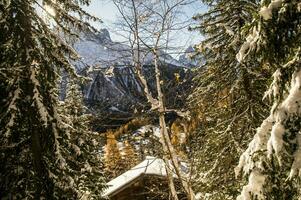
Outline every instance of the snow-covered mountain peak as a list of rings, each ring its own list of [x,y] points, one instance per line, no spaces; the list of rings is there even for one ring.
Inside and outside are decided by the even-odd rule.
[[[96,34],[97,39],[101,41],[108,41],[112,42],[109,31],[106,29],[101,29],[100,28],[99,33]]]
[[[104,28],[105,29],[100,29],[97,33],[91,32],[83,32],[81,35],[81,41],[86,40],[96,42],[96,43],[104,45],[105,44],[109,44],[113,42],[111,38],[110,34],[108,30]]]
[[[81,71],[89,66],[100,68],[105,68],[114,65],[120,65],[129,64],[130,56],[129,46],[116,42],[112,41],[108,29],[101,29],[97,34],[90,32],[86,32],[81,34],[80,40],[75,43],[74,47],[81,57],[81,60],[75,64],[77,69]]]

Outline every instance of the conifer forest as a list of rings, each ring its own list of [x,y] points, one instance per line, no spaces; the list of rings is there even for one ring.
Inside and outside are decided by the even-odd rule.
[[[301,0],[0,0],[0,200],[50,200],[54,199],[89,200],[99,199],[118,200],[301,200]]]

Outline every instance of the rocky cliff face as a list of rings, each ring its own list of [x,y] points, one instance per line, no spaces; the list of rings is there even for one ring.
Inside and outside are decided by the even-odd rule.
[[[110,66],[112,67],[104,68],[96,72],[92,73],[93,80],[85,89],[85,99],[90,102],[106,102],[112,107],[117,108],[121,110],[126,110],[125,108],[128,103],[134,103],[142,101],[144,96],[142,90],[142,86],[135,76],[132,66],[114,66],[116,67]]]

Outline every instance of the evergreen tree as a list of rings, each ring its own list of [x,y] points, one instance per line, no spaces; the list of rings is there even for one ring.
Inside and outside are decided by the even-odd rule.
[[[260,11],[255,15],[253,24],[248,29],[248,35],[237,56],[238,60],[242,63],[249,63],[253,61],[254,56],[259,60],[262,68],[268,68],[274,72],[270,86],[265,95],[272,103],[270,114],[262,123],[253,139],[250,143],[247,149],[240,158],[240,162],[236,169],[237,176],[242,170],[248,177],[248,184],[244,186],[241,195],[237,198],[241,200],[259,199],[283,200],[300,199],[300,181],[299,179],[301,163],[301,139],[300,135],[301,123],[301,94],[300,90],[301,84],[300,51],[301,33],[300,29],[301,11],[301,3],[297,0],[266,0],[262,2]]]
[[[0,1],[0,82],[1,92],[0,125],[0,184],[1,198],[28,199],[74,199],[82,197],[86,192],[97,193],[87,179],[92,176],[99,180],[96,171],[91,171],[88,165],[83,166],[84,161],[89,159],[87,151],[95,151],[84,144],[81,149],[82,156],[79,160],[75,159],[80,156],[69,150],[73,145],[77,145],[76,139],[79,132],[64,120],[65,114],[59,112],[59,104],[57,92],[57,85],[60,73],[63,69],[72,76],[77,76],[68,59],[75,59],[77,55],[62,39],[58,33],[61,32],[67,36],[72,34],[70,28],[74,29],[91,28],[88,24],[80,20],[79,17],[86,19],[95,19],[84,11],[79,5],[89,5],[89,0],[62,0],[58,1],[50,0],[40,1],[26,0],[11,0]],[[43,14],[48,15],[51,25],[46,23]],[[79,171],[86,170],[81,176],[88,176],[87,178],[79,177]],[[59,28],[59,31],[53,29],[54,26]]]
[[[196,81],[196,89],[191,97],[191,105],[202,122],[198,132],[192,140],[193,155],[195,168],[195,187],[197,191],[204,195],[209,194],[209,199],[233,199],[239,193],[240,183],[235,180],[234,170],[228,170],[235,167],[240,154],[255,133],[254,129],[258,126],[260,122],[267,114],[267,107],[261,100],[266,83],[265,74],[268,73],[259,67],[256,60],[247,64],[240,63],[236,60],[236,56],[243,41],[241,33],[244,27],[252,23],[252,15],[256,10],[258,5],[256,0],[223,0],[217,1],[211,0],[203,2],[208,4],[209,10],[205,13],[195,17],[200,23],[195,29],[199,30],[206,38],[196,48],[197,52],[203,55],[206,62],[204,66],[199,69]]]
[[[97,199],[101,196],[101,192],[104,184],[103,174],[102,171],[103,167],[101,157],[99,143],[99,134],[90,130],[89,124],[91,120],[92,115],[86,113],[88,109],[83,106],[83,94],[81,93],[77,84],[70,82],[67,88],[67,92],[65,101],[61,103],[59,111],[62,122],[67,126],[63,129],[67,137],[64,141],[64,147],[61,151],[65,158],[68,158],[67,162],[70,163],[68,171],[72,171],[72,176],[77,178],[68,177],[74,184],[70,187],[77,187],[81,191],[85,191],[84,195],[85,195],[91,199]],[[67,156],[71,153],[74,156]],[[64,174],[64,176],[68,176],[68,174]]]

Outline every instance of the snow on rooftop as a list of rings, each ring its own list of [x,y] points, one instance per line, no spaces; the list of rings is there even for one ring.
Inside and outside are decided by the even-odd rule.
[[[107,183],[108,188],[104,191],[103,196],[108,196],[121,188],[137,178],[143,174],[152,175],[166,176],[166,171],[164,161],[161,159],[149,156],[147,156],[146,159],[139,164],[132,168],[126,172]]]

